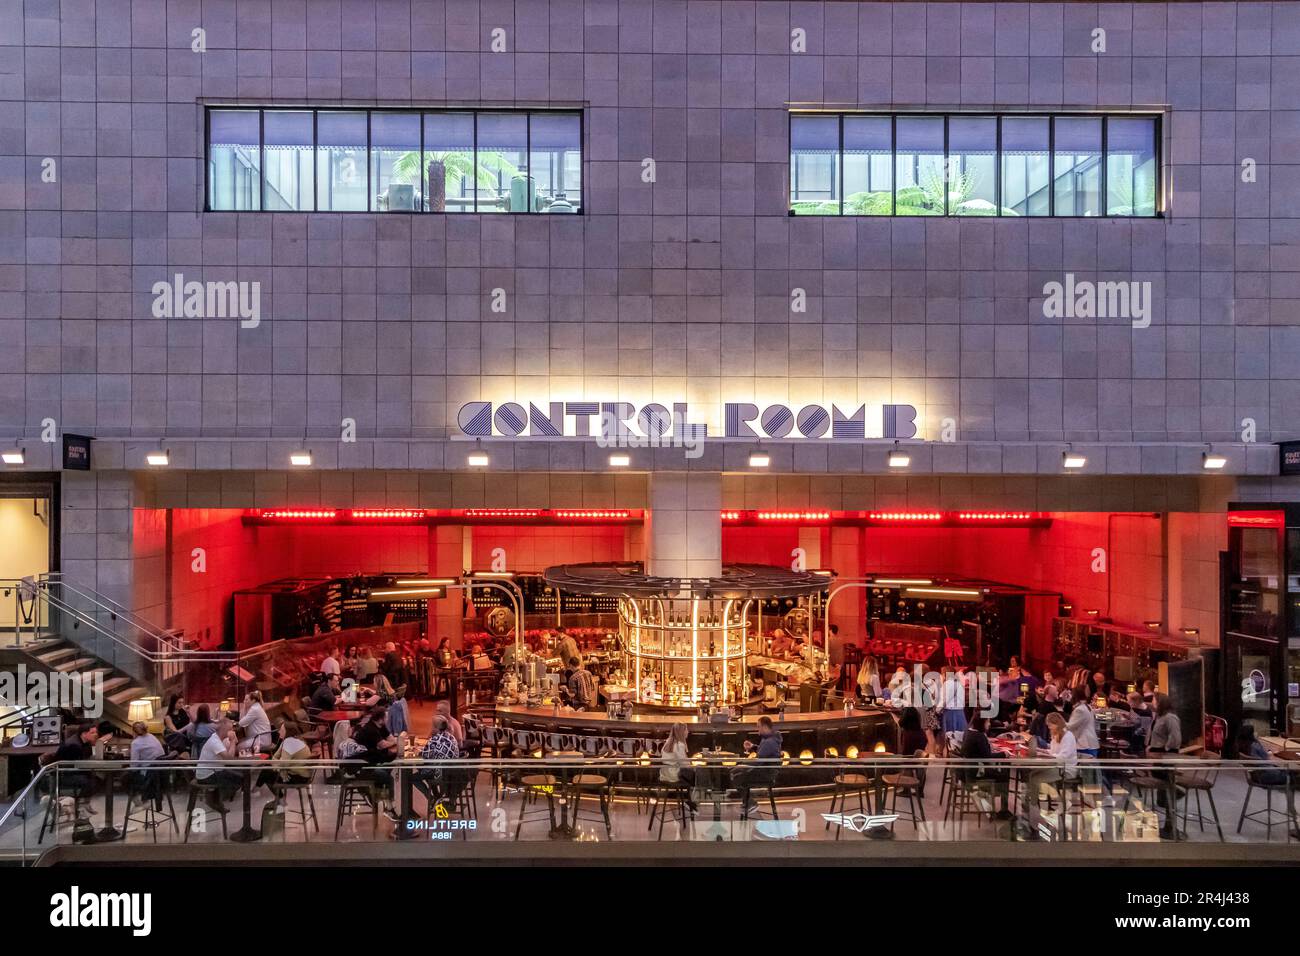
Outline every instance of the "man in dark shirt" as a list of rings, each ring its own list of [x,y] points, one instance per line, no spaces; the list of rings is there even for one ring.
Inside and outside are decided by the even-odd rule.
[[[762,762],[757,766],[742,767],[733,772],[732,785],[738,790],[742,803],[742,819],[747,818],[753,806],[752,789],[756,787],[770,786],[774,783],[782,753],[781,749],[782,739],[769,716],[764,715],[759,717],[757,724],[759,737],[757,745],[747,739],[743,745],[747,754],[756,751],[757,758]]]
[[[387,708],[383,705],[376,705],[360,723],[355,731],[353,739],[367,750],[363,758],[370,765],[392,762],[396,757],[397,739],[391,735],[386,725]]]
[[[331,674],[314,691],[310,700],[310,707],[320,711],[330,710],[334,708],[340,685],[339,675]]]
[[[99,737],[99,728],[92,723],[75,729],[66,737],[53,756],[52,762],[87,761],[93,759],[93,748]],[[88,772],[65,770],[58,773],[59,789],[63,793],[83,798],[93,792],[93,779]]]
[[[982,765],[974,768],[965,768],[962,772],[967,786],[974,790],[991,788],[1000,799],[999,818],[1009,818],[1009,769]],[[993,761],[1001,759],[1003,755],[994,753],[987,736],[987,718],[976,713],[962,738],[960,757],[968,760]]]

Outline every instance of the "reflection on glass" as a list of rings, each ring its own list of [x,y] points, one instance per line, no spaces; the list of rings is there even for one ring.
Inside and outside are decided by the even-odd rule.
[[[537,190],[537,209],[549,213],[575,213],[581,210],[581,133],[579,116],[570,114],[534,114],[530,116],[529,142],[530,148],[529,169]]]
[[[997,214],[996,152],[997,142],[996,118],[992,117],[954,117],[949,120],[949,214],[961,216],[988,216]]]
[[[422,206],[422,198],[419,194],[420,174],[420,118],[418,114],[396,113],[372,113],[370,134],[371,150],[371,211],[411,212]]]
[[[364,211],[368,208],[366,152],[367,132],[367,114],[363,112],[338,112],[322,111],[317,114],[317,171],[318,209],[322,211]]]
[[[255,110],[212,110],[210,114],[208,169],[209,208],[213,210],[232,211],[259,210],[261,206],[259,111]]]
[[[845,213],[853,215],[892,215],[893,174],[892,151],[892,120],[887,116],[845,116],[843,122],[844,153],[843,158],[844,205]]]
[[[1002,145],[1001,166],[1003,215],[1047,216],[1051,213],[1050,196],[1049,120],[1045,117],[1004,117],[1002,121]]]
[[[1107,121],[1107,213],[1114,216],[1153,216],[1156,208],[1155,119],[1134,117],[1127,118],[1111,117]]]
[[[795,115],[791,117],[790,132],[791,138],[790,189],[792,210],[798,215],[840,215],[840,179],[839,158],[840,136],[838,116]]]
[[[439,113],[424,115],[424,152],[426,209],[435,212],[474,212],[473,184],[476,180],[474,157],[474,119],[472,113]]]
[[[901,216],[945,215],[944,122],[943,117],[899,116],[896,121],[896,145],[895,168],[896,214]]]
[[[535,182],[527,173],[527,117],[522,114],[478,114],[477,119],[477,212],[537,212],[540,201]]]
[[[1054,140],[1054,170],[1056,216],[1097,216],[1101,214],[1101,119],[1086,117],[1057,117],[1055,121]]]
[[[269,110],[264,113],[264,150],[265,178],[263,208],[269,211],[311,211],[314,207],[313,114],[309,111],[279,111]]]

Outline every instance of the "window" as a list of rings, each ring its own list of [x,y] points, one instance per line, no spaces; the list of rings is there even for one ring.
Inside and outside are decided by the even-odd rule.
[[[945,215],[945,184],[944,117],[901,116],[896,119],[895,178],[895,215]]]
[[[534,183],[539,205],[547,212],[580,212],[582,194],[580,137],[581,131],[577,116],[572,114],[543,114],[530,115],[529,138],[529,170]]]
[[[949,122],[949,171],[948,194],[949,214],[961,216],[991,216],[997,214],[997,122],[995,117],[972,117],[952,116]]]
[[[1101,191],[1102,119],[1093,117],[1057,117],[1054,122],[1053,178],[1056,216],[1101,216]]]
[[[575,111],[526,112],[501,110],[424,112],[396,110],[210,108],[208,128],[206,208],[213,211],[449,212],[578,213],[583,211],[582,115]]]
[[[476,211],[481,212],[539,212],[539,198],[535,184],[528,174],[527,151],[527,116],[515,114],[478,114],[476,131],[478,164],[476,198]]]
[[[322,112],[317,115],[317,131],[316,148],[318,187],[318,209],[322,211],[365,211],[367,207],[368,179],[366,155],[367,147],[367,115],[359,112]]]
[[[806,115],[792,117],[791,130],[791,208],[798,215],[841,215],[839,158],[840,152],[840,116]]]
[[[472,113],[433,113],[424,115],[424,147],[425,193],[428,198],[427,209],[433,212],[474,212],[474,185],[477,179],[474,158],[474,117]]]
[[[904,113],[895,115],[790,113],[790,215],[1002,216],[1160,216],[1160,120],[1156,115],[1015,114],[1001,115]]]
[[[257,210],[261,208],[260,112],[256,110],[213,110],[209,116],[209,143],[207,167],[208,181],[208,201],[210,207],[239,211]]]
[[[843,121],[843,165],[844,213],[852,215],[891,215],[893,211],[892,119],[887,116],[844,116]]]
[[[1107,214],[1113,216],[1155,216],[1157,167],[1156,158],[1156,123],[1150,117],[1132,118],[1109,117],[1107,122],[1106,176]]]
[[[314,209],[313,113],[306,111],[268,111],[264,115],[264,153],[265,175],[263,189],[262,208],[268,211],[310,211]]]
[[[1001,124],[1001,139],[1002,215],[1027,216],[1047,216],[1051,214],[1050,181],[1050,120],[1045,117],[1004,117]]]

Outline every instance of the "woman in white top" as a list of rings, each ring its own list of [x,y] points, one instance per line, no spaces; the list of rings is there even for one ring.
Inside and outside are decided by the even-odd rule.
[[[1067,726],[1075,738],[1079,752],[1096,757],[1099,752],[1099,741],[1097,733],[1095,717],[1089,702],[1086,697],[1082,697],[1077,701],[1073,702],[1068,721]]]
[[[661,767],[659,777],[661,782],[691,787],[694,783],[694,771],[690,767],[687,746],[687,726],[679,722],[673,724],[662,748],[660,755]]]
[[[1068,728],[1065,720],[1058,712],[1047,715],[1046,721],[1050,736],[1049,752],[1054,760],[1055,767],[1031,771],[1028,777],[1028,787],[1032,805],[1036,806],[1041,796],[1041,789],[1044,784],[1058,785],[1062,779],[1072,779],[1078,776],[1078,749],[1075,736]]]
[[[264,708],[260,691],[253,690],[247,695],[241,708],[241,716],[237,725],[245,730],[245,741],[253,750],[258,751],[269,747],[273,744],[271,724]]]

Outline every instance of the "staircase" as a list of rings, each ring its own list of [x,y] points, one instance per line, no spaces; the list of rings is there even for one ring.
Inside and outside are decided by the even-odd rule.
[[[16,647],[11,646],[5,655],[13,664],[15,656],[27,665],[28,672],[39,671],[71,675],[81,682],[98,682],[104,708],[103,718],[124,729],[128,728],[129,703],[133,700],[151,695],[151,691],[134,678],[58,635],[49,635]]]
[[[53,573],[31,581],[0,581],[0,599],[13,600],[15,624],[0,631],[0,668],[11,669],[22,662],[29,672],[63,673],[78,681],[95,681],[103,696],[104,718],[126,728],[130,702],[141,697],[164,697],[173,692],[202,691],[228,696],[238,689],[222,678],[239,659],[235,653],[202,651],[187,649],[177,634],[157,627],[107,598]]]

